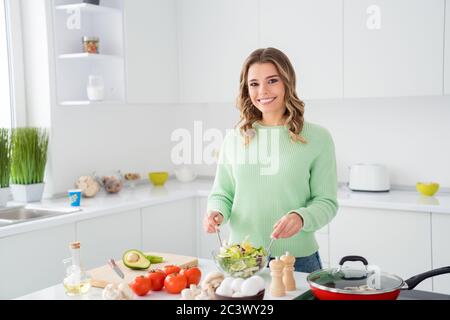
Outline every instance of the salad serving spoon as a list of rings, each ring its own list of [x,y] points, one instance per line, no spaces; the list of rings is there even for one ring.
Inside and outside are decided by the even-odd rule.
[[[221,248],[223,244],[221,238],[220,233],[220,229],[218,225],[216,227],[216,231],[220,245]]]
[[[270,249],[274,241],[275,240],[277,240],[275,238],[271,238],[271,240],[268,247],[267,246],[267,250],[266,248],[268,254],[270,254]]]

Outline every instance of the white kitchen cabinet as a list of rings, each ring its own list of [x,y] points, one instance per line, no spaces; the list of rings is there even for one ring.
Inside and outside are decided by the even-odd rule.
[[[404,279],[432,269],[431,256],[431,213],[362,208],[340,207],[336,216],[330,225],[330,262],[332,266],[337,266],[341,258],[348,255],[359,255],[365,257],[370,264],[378,265],[382,271],[396,274]],[[432,291],[432,279],[427,279],[416,288]]]
[[[62,261],[70,256],[69,244],[75,240],[75,224],[71,223],[66,225],[34,231],[5,238],[0,239],[0,273],[2,276],[0,283],[0,299],[12,299],[62,282],[65,275],[65,269]]]
[[[258,4],[257,0],[242,1],[238,0],[179,0],[178,5],[179,18],[180,80],[180,100],[185,103],[220,102],[235,102],[238,92],[240,71],[245,58],[258,47],[258,16],[257,12]]]
[[[444,0],[344,0],[344,97],[374,97],[397,96],[442,95],[444,18]]]
[[[444,94],[446,95],[450,95],[450,0],[446,0],[446,6],[445,4],[446,9],[445,14],[445,47],[444,52],[445,56],[444,61]]]
[[[182,200],[174,201],[145,208],[142,209],[142,221],[143,249],[147,251],[170,253],[192,256],[196,256],[196,237],[198,230],[197,221],[195,213],[196,204],[195,197]]]
[[[81,244],[81,248],[82,262],[86,269],[89,269],[105,265],[110,258],[120,260],[124,252],[129,249],[141,249],[141,226],[140,209],[124,212],[81,221],[77,223],[77,237]]]
[[[207,197],[199,197],[197,200],[198,205],[197,214],[197,224],[200,229],[197,235],[197,249],[199,258],[212,259],[212,251],[215,250],[217,251],[219,248],[219,241],[218,237],[216,233],[209,234],[204,231],[202,227],[203,217],[204,219],[207,209]],[[229,226],[227,223],[220,228],[220,233],[222,241],[228,241],[230,233]]]
[[[124,2],[126,50],[127,82],[127,99],[129,103],[172,103],[178,101],[178,62],[176,4],[175,0],[133,0]]]
[[[343,44],[342,27],[343,20],[342,13],[342,0],[321,0],[317,1],[301,0],[285,0],[277,1],[275,5],[272,0],[261,0],[260,11],[260,28],[261,36],[260,47],[274,47],[283,51],[290,59],[295,69],[297,77],[297,93],[301,99],[314,99],[343,98],[343,53],[342,48]]]
[[[432,245],[433,267],[434,269],[446,266],[450,266],[450,256],[449,252],[450,240],[450,214],[444,214],[432,213]],[[441,293],[450,294],[450,274],[446,275],[440,275],[436,277],[433,277],[433,291]]]

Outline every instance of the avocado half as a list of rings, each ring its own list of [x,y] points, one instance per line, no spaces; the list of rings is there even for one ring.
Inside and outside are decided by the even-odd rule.
[[[148,269],[150,267],[151,263],[146,257],[144,253],[139,250],[135,249],[130,249],[132,250],[127,250],[123,255],[122,260],[125,266],[126,266],[131,269],[138,270]]]

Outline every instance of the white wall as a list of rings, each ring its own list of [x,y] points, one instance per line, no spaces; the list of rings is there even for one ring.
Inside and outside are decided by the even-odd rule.
[[[415,186],[416,181],[435,181],[440,182],[442,187],[450,187],[450,151],[447,144],[450,139],[450,131],[448,126],[450,119],[450,96],[443,97],[430,97],[367,99],[356,99],[337,101],[312,102],[307,105],[306,117],[312,121],[322,124],[332,132],[336,144],[338,165],[338,175],[339,181],[348,181],[348,165],[360,162],[378,162],[387,165],[391,174],[391,183],[397,185]]]
[[[110,170],[137,171],[143,174],[149,171],[162,170],[172,170],[175,166],[171,163],[170,156],[171,149],[176,143],[170,140],[171,133],[177,128],[186,128],[193,134],[194,120],[203,120],[203,129],[217,128],[224,132],[235,125],[238,119],[238,111],[231,105],[141,105],[139,106],[120,106],[56,108],[53,132],[53,176],[58,178],[54,181],[56,191],[62,192],[71,187],[75,179],[80,175],[90,173],[95,170],[103,172]],[[339,181],[343,182],[348,180],[348,165],[359,162],[379,162],[387,165],[391,172],[392,184],[413,186],[419,180],[440,182],[442,187],[450,187],[450,151],[447,143],[450,139],[450,131],[447,126],[450,119],[450,96],[438,97],[365,99],[306,101],[305,119],[325,126],[332,133],[336,146]],[[215,165],[198,165],[194,168],[202,175],[215,175]]]

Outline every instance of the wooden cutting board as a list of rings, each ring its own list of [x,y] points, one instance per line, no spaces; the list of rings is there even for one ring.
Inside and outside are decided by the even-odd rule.
[[[103,288],[110,283],[114,284],[118,284],[122,282],[130,283],[136,276],[145,274],[152,269],[160,269],[167,265],[176,265],[183,268],[198,266],[198,258],[167,253],[149,252],[145,252],[146,255],[151,255],[162,256],[164,260],[162,263],[152,264],[147,270],[133,270],[124,266],[122,260],[115,262],[126,276],[122,280],[111,267],[107,264],[98,268],[97,268],[86,271],[91,277],[91,285],[94,287]]]

